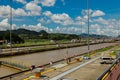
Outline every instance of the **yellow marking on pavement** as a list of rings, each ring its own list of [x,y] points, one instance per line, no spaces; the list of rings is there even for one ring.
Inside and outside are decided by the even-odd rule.
[[[110,70],[112,71],[116,65],[115,63]]]
[[[48,69],[43,72],[41,72],[41,74],[45,74],[54,70],[55,69],[50,69],[52,68]]]
[[[35,76],[31,76],[22,80],[29,80],[33,78],[35,78]]]
[[[57,64],[53,66],[50,67],[56,69],[64,67],[68,65],[67,63],[63,63],[61,64]]]
[[[75,59],[74,61],[68,62],[71,64],[77,62]]]
[[[68,65],[67,63],[63,63],[65,64],[61,64],[63,65],[61,66],[56,67],[56,69],[64,67]]]
[[[102,80],[106,80],[105,79],[108,75],[108,73],[106,73],[102,79]]]

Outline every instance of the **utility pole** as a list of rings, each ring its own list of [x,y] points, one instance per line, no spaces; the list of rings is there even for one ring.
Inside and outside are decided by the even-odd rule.
[[[118,19],[118,35],[117,40],[119,41],[120,36],[119,32],[120,28],[120,19]]]
[[[10,6],[11,4],[10,13],[10,45],[11,55],[12,53],[12,2],[13,4],[12,0],[10,0]]]
[[[69,63],[68,56],[68,46],[66,44],[66,55],[67,65]]]
[[[90,13],[89,10],[89,0],[87,0],[87,13],[88,19],[87,17],[88,22],[87,20],[88,26],[88,37],[87,41],[88,47],[88,52],[90,50],[89,37],[89,16],[90,18],[89,13]]]
[[[82,16],[81,19],[81,37],[80,42],[82,42]]]

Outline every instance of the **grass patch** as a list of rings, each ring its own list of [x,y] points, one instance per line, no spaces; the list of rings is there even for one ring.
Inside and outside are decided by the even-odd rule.
[[[84,55],[84,56],[89,57],[94,54],[105,51],[109,50],[117,46],[120,46],[120,45],[114,45],[116,46],[111,46],[100,49],[93,51]],[[116,56],[116,51],[112,51],[114,52],[110,53],[110,56]],[[118,51],[118,50],[117,49],[117,51]],[[120,53],[120,50],[119,51]]]
[[[90,54],[84,54],[84,57],[90,57],[92,55]]]

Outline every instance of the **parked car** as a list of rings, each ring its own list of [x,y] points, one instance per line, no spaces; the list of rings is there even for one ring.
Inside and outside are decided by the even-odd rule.
[[[83,59],[87,60],[90,59],[92,59],[88,56],[83,56]]]
[[[100,63],[103,64],[112,64],[114,62],[114,58],[108,57],[101,57],[100,60],[101,60]]]

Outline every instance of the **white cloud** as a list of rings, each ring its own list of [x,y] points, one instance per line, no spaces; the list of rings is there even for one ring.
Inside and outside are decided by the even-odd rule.
[[[10,26],[8,18],[3,19],[0,23],[0,30],[2,31],[6,30],[10,30]],[[16,29],[18,27],[14,24],[12,24],[12,29]]]
[[[82,10],[82,15],[87,15],[88,14],[88,10]],[[92,9],[89,9],[89,13],[90,15],[94,12],[93,11]]]
[[[48,19],[41,18],[37,20],[40,22],[43,23],[48,23],[52,22]]]
[[[80,24],[84,25],[85,23],[85,19],[82,19],[82,17],[78,16],[77,16],[74,21],[69,15],[65,13],[57,14],[53,14],[53,13],[49,11],[45,11],[44,13],[43,11],[43,15],[47,16],[49,21],[52,21],[55,23],[63,25],[64,26],[73,25],[77,26],[75,25],[82,25]],[[82,20],[82,22],[80,21]],[[49,20],[49,19],[50,19],[51,20]],[[46,19],[46,21],[47,21],[47,20]]]
[[[49,17],[53,15],[52,14],[50,11],[47,11],[43,12],[43,16],[44,15]]]
[[[92,17],[100,16],[104,16],[105,14],[103,11],[97,10],[92,13]]]
[[[102,31],[101,33],[102,29],[101,30],[102,27],[100,25],[96,24],[92,24],[90,27],[90,31],[92,31],[91,35],[92,34],[97,34],[102,35]]]
[[[59,14],[53,14],[49,11],[45,11],[47,12],[42,13],[49,18],[55,23],[57,23],[63,25],[72,25],[73,23],[73,21],[69,15],[65,13]]]
[[[35,3],[41,3],[43,7],[44,6],[48,6],[46,7],[54,6],[54,5],[56,1],[57,0],[34,0]]]
[[[56,0],[41,0],[42,5],[44,6],[48,6],[49,7],[50,6],[54,6]]]
[[[99,10],[95,10],[89,9],[89,15],[93,17],[102,16],[106,15],[105,14],[103,11]],[[86,16],[87,14],[88,16],[88,10],[82,10],[82,15]]]
[[[82,26],[85,25],[85,22],[83,21],[76,21],[75,20],[74,25]]]
[[[23,9],[17,8],[19,9],[14,10],[16,9],[13,9],[13,17],[14,15],[17,16],[27,16],[27,14]]]
[[[60,27],[58,25],[56,28],[56,31],[60,31]]]
[[[107,25],[109,24],[109,22],[101,17],[100,17],[97,19],[92,20],[102,24]]]
[[[7,5],[8,6],[0,6],[0,17],[5,18],[11,17],[10,16],[10,11],[11,7]],[[16,9],[13,9],[12,7],[12,12],[13,16],[26,16],[27,14],[24,10],[20,8]]]
[[[27,11],[25,11],[25,10],[21,8],[17,8],[17,9],[12,8],[12,11],[13,17],[16,16],[35,16],[40,15],[41,9],[42,8],[33,2],[29,2],[31,3],[27,3],[25,7]],[[0,17],[5,18],[11,17],[10,16],[10,11],[11,7],[8,5],[6,6],[0,6]]]
[[[64,6],[65,4],[65,0],[61,0],[61,1],[63,4]]]
[[[8,23],[8,19],[7,18],[5,19],[0,22],[0,30],[2,30],[11,29],[8,27],[10,27]]]
[[[10,11],[10,6],[0,6],[0,17],[9,17]]]
[[[48,32],[59,33],[63,33],[76,34],[80,34],[81,32],[81,26],[78,27],[74,26],[70,26],[62,27],[58,26],[55,28],[49,28],[44,26],[40,23],[39,23],[35,25],[25,25],[25,24],[21,26],[18,26],[15,24],[12,25],[12,29],[24,28],[30,30],[38,31],[42,30],[46,30]],[[114,23],[110,24],[102,25],[99,23],[91,24],[90,27],[90,34],[99,34],[103,35],[116,36],[118,35],[118,26],[119,24],[117,20],[115,20]],[[3,19],[0,23],[0,30],[9,30],[10,28],[9,20],[6,18],[7,19]],[[82,33],[87,33],[87,27],[88,26],[84,25],[82,27]],[[109,23],[114,20],[108,20]]]
[[[35,31],[45,30],[45,31],[49,32],[53,31],[50,27],[50,29],[42,25],[40,24],[42,23],[39,23],[35,25],[27,25],[23,24],[22,26],[17,26],[17,25],[13,23],[12,25],[12,29],[17,29],[22,28]],[[9,21],[6,17],[6,19],[3,19],[0,23],[0,30],[2,31],[5,30],[3,31],[7,30],[10,30],[10,26]]]
[[[95,24],[90,25],[90,29],[91,33],[104,35],[113,36],[118,36],[118,29],[119,21],[118,21],[114,19],[110,19],[106,20],[102,18],[100,18],[96,20],[98,22],[96,23],[95,21]]]
[[[80,34],[81,32],[80,33],[81,29],[82,28],[74,27],[61,27],[57,26],[54,30],[53,28],[54,33],[61,33],[74,34]]]
[[[59,23],[63,25],[71,25],[73,22],[69,15],[65,13],[61,13],[63,14],[53,14],[51,17],[51,18],[55,23]]]
[[[19,2],[23,4],[26,4],[27,3],[26,0],[13,0]]]
[[[79,15],[78,18],[77,16],[75,20],[81,20],[82,19]]]
[[[38,25],[25,25],[25,24],[19,27],[22,28],[35,31],[46,30],[44,31],[50,32],[52,30],[46,27],[41,25],[41,23],[36,24]]]
[[[29,10],[28,15],[32,16],[36,15],[40,15],[41,7],[37,5],[37,4],[32,1],[32,2],[27,3],[25,7],[27,11],[28,9],[28,12]]]

